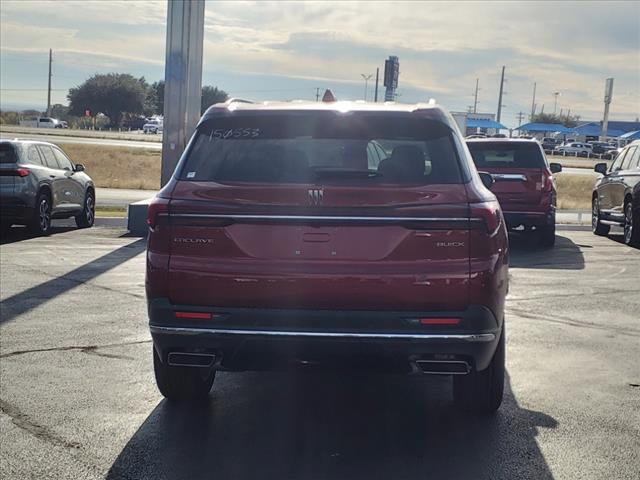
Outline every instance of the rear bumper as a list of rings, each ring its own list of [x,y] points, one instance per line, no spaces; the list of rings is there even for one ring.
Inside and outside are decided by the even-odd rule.
[[[23,201],[14,197],[2,197],[0,200],[0,219],[4,222],[24,223],[28,221],[32,218],[34,210],[33,206],[29,206]]]
[[[504,217],[508,228],[515,228],[521,225],[532,226],[549,226],[555,224],[555,208],[546,212],[537,212],[533,211],[529,212],[521,211],[507,211],[503,212]]]
[[[166,361],[168,354],[178,352],[215,354],[215,368],[222,370],[274,370],[299,366],[324,368],[357,369],[404,372],[416,371],[420,361],[464,361],[473,369],[482,370],[488,366],[499,340],[501,324],[489,309],[481,306],[473,306],[462,312],[390,312],[229,309],[177,306],[171,305],[164,299],[156,299],[149,305],[150,327],[154,345],[162,361]],[[174,311],[209,312],[217,316],[212,320],[187,320],[174,318]],[[460,324],[449,326],[420,325],[416,318],[460,318]]]

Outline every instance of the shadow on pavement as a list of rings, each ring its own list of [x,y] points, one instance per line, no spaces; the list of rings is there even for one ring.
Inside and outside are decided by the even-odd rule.
[[[39,237],[35,234],[31,230],[26,227],[14,226],[1,233],[0,238],[0,245],[8,244]],[[77,227],[65,226],[62,227],[58,226],[54,226],[51,230],[51,235],[55,235],[77,229]]]
[[[518,405],[507,377],[504,402],[497,415],[486,417],[464,414],[454,409],[450,399],[452,382],[444,377],[265,374],[220,374],[209,402],[199,407],[182,406],[163,401],[156,407],[120,453],[107,475],[107,479],[198,479],[202,478],[247,479],[263,478],[294,479],[369,479],[484,478],[501,479],[524,478],[546,479],[553,478],[535,439],[540,428],[556,428],[557,422],[546,414],[525,409]]]
[[[144,251],[146,247],[146,239],[141,239],[112,251],[61,276],[57,277],[33,287],[7,298],[0,303],[0,324],[8,322],[20,315],[31,310],[48,301],[114,268]]]
[[[513,232],[509,234],[510,256],[510,267],[515,268],[565,269],[568,270],[580,270],[585,268],[585,262],[581,248],[593,248],[589,245],[578,245],[569,238],[561,235],[561,232],[557,232],[555,246],[551,248],[544,248],[538,245],[538,235]]]

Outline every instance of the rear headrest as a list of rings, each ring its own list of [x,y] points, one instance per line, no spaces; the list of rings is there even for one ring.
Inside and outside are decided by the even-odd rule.
[[[343,166],[346,168],[360,170],[366,170],[368,166],[367,146],[366,142],[348,142],[344,148],[344,153]]]
[[[425,168],[425,157],[422,149],[416,146],[407,145],[398,146],[393,149],[391,157],[381,162],[378,169],[385,180],[394,181],[418,181],[424,176]]]

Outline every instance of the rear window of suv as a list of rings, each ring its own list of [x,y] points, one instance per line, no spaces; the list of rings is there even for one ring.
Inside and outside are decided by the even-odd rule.
[[[535,142],[468,142],[468,146],[473,158],[476,168],[504,167],[529,168],[541,168],[545,166],[545,160],[540,148]]]
[[[314,183],[320,181],[325,184],[411,184],[460,183],[461,179],[456,149],[451,129],[441,122],[409,115],[352,114],[337,114],[333,112],[280,112],[273,114],[229,116],[213,119],[201,125],[193,140],[178,176],[183,181],[212,181],[222,183]]]

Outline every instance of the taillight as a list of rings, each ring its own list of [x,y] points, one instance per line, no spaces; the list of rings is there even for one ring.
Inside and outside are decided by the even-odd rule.
[[[460,322],[460,318],[420,318],[420,325],[433,325],[437,326],[450,325],[458,325]]]
[[[470,212],[472,221],[482,221],[489,235],[494,235],[500,226],[502,221],[502,216],[499,204],[497,200],[492,200],[479,203],[474,203],[470,204]]]
[[[14,176],[25,177],[29,175],[30,173],[29,168],[19,167],[18,168],[12,169],[4,169],[0,170],[0,176]]]
[[[543,172],[542,176],[542,180],[541,191],[547,193],[552,191],[553,187],[553,178],[551,173],[549,172]]]
[[[150,203],[148,207],[147,214],[147,223],[151,228],[155,228],[158,223],[160,216],[164,215],[168,215],[169,209],[169,204],[170,200],[165,198],[155,197]]]
[[[174,314],[175,318],[184,319],[212,319],[213,315],[208,312],[193,312],[175,311]]]

